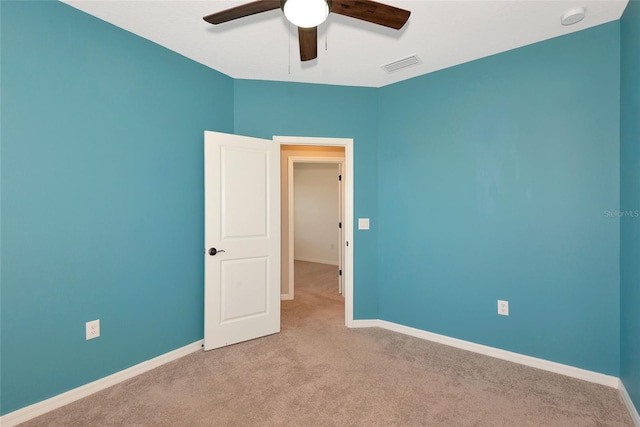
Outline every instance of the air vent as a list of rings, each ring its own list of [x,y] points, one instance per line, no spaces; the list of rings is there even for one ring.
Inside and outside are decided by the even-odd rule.
[[[397,71],[416,64],[421,63],[417,55],[412,55],[405,58],[383,65],[382,64],[382,68],[389,73]]]

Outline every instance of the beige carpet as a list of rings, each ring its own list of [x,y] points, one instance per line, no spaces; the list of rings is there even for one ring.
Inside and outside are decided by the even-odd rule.
[[[25,423],[30,426],[414,426],[631,426],[631,420],[618,394],[617,390],[374,328],[350,330],[344,327],[344,302],[337,292],[337,275],[334,267],[297,261],[295,300],[282,303],[282,333],[209,352],[198,352]]]

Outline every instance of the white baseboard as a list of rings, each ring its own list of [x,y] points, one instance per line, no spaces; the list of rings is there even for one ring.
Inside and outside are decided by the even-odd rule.
[[[556,373],[615,388],[619,387],[619,378],[575,367],[504,350],[479,344],[421,330],[382,320],[354,320],[352,327],[378,327],[411,336],[473,352],[532,367]]]
[[[0,425],[4,427],[12,427],[63,406],[146,372],[167,363],[178,359],[202,349],[203,340],[196,342],[161,355],[105,377],[45,400],[17,410],[4,415],[0,417]]]
[[[288,294],[281,294],[281,300],[293,300],[294,298],[292,294],[286,293]]]
[[[338,262],[330,260],[319,259],[315,258],[301,257],[296,256],[294,260],[295,261],[302,261],[316,263],[332,265],[337,266],[339,265]]]
[[[350,327],[353,328],[366,328],[377,327],[384,328],[380,322],[382,322],[380,320],[370,319],[366,320],[353,320],[351,323]]]
[[[636,427],[640,427],[640,415],[637,409],[631,399],[622,381],[619,381],[619,386],[618,386],[621,397],[627,408],[634,424]]]

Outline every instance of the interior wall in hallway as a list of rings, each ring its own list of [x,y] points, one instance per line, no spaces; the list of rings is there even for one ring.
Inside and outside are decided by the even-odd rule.
[[[337,265],[339,264],[339,230],[338,225],[340,220],[339,209],[339,196],[338,179],[339,171],[338,164],[333,163],[294,163],[294,236],[295,260]]]

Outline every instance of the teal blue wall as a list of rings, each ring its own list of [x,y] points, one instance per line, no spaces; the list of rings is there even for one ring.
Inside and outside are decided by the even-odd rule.
[[[640,411],[640,220],[640,208],[640,1],[633,0],[629,2],[621,21],[621,130],[620,159],[621,211],[631,214],[622,216],[620,232],[621,236],[620,262],[621,274],[621,378],[636,407]]]
[[[629,6],[622,23],[609,24],[378,89],[234,80],[58,2],[1,2],[2,71],[1,186],[1,414],[65,391],[202,338],[203,265],[202,134],[204,129],[268,138],[274,135],[350,137],[355,139],[355,216],[372,219],[372,230],[355,232],[355,318],[378,318],[621,377],[638,404],[638,268],[638,222],[614,213],[638,203],[638,94],[637,3]],[[102,338],[85,342],[84,322],[97,318],[102,320]],[[511,317],[500,317],[495,313],[497,298],[511,301]],[[622,28],[622,97],[620,104],[620,32]],[[622,147],[619,141],[622,107]]]
[[[378,127],[377,104],[377,89],[244,80],[235,80],[234,132],[238,134],[266,138],[270,138],[275,135],[319,137],[341,137],[354,139],[354,200],[355,218],[366,217],[371,219],[372,229],[367,231],[354,231],[354,318],[359,319],[378,318],[377,301],[377,233],[378,228],[377,149]]]
[[[613,375],[619,374],[619,219],[606,214],[619,208],[619,21],[384,87],[380,92],[380,113],[379,176],[379,312],[382,319],[453,337]],[[510,317],[497,316],[497,299],[510,301]]]
[[[2,190],[1,413],[5,413],[52,396],[198,340],[203,337],[203,130],[233,131],[233,82],[230,78],[58,2],[1,2],[2,78],[1,182]],[[102,321],[101,339],[85,342],[84,322],[98,318]]]

